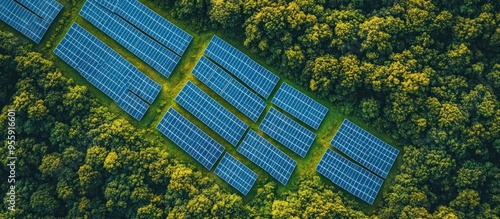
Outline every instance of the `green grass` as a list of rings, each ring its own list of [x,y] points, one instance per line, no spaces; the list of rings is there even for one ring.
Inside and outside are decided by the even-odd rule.
[[[309,176],[313,174],[320,175],[315,172],[315,168],[327,148],[333,148],[329,143],[345,117],[386,142],[396,147],[402,152],[402,147],[393,139],[356,118],[344,115],[340,111],[340,107],[332,105],[329,101],[319,98],[310,90],[299,86],[291,80],[285,78],[283,74],[273,67],[264,62],[262,58],[250,53],[249,49],[243,46],[242,39],[230,38],[225,31],[216,30],[201,32],[193,29],[188,25],[171,17],[169,11],[163,11],[150,2],[142,2],[193,36],[193,40],[185,52],[176,68],[168,79],[163,76],[81,17],[77,14],[85,1],[81,1],[60,33],[56,38],[51,48],[47,49],[45,45],[50,35],[54,33],[57,25],[53,24],[40,44],[33,48],[49,56],[66,77],[71,78],[79,85],[85,85],[99,99],[101,103],[119,116],[125,118],[138,128],[150,128],[148,137],[157,139],[160,144],[159,146],[184,163],[191,164],[215,180],[218,185],[229,191],[240,194],[235,189],[215,175],[212,171],[207,170],[172,142],[156,130],[156,126],[166,112],[168,108],[173,107],[217,141],[225,146],[227,152],[231,154],[248,166],[259,175],[257,182],[248,195],[242,198],[247,202],[251,200],[258,189],[270,180],[275,180],[263,170],[235,151],[237,149],[173,101],[188,80],[192,81],[234,114],[248,124],[252,130],[262,134],[258,126],[271,106],[270,102],[281,83],[286,82],[302,92],[314,98],[329,109],[328,113],[322,124],[317,131],[310,129],[316,133],[317,137],[306,157],[302,158],[266,135],[263,136],[299,163],[286,186],[276,181],[278,188],[278,196],[284,192],[297,190],[296,185],[300,176]],[[52,52],[74,21],[78,23],[115,50],[148,76],[164,87],[142,120],[138,122],[118,107],[113,101],[84,79],[79,73],[56,56]],[[221,37],[262,65],[281,77],[280,83],[276,87],[270,97],[266,100],[268,104],[265,111],[257,122],[252,121],[195,78],[191,72],[214,34]],[[349,198],[357,200],[364,212],[371,212],[375,210],[384,192],[394,180],[398,168],[402,161],[401,153],[385,181],[378,197],[373,205],[368,204],[336,186],[336,190],[340,190]],[[30,41],[23,36],[4,24],[0,24],[2,28],[16,33],[25,41]],[[325,184],[335,185],[331,182],[322,176],[322,180]],[[65,1],[61,1],[67,11],[70,5]],[[306,127],[310,128],[300,121],[293,119]],[[61,13],[56,21],[61,18]]]

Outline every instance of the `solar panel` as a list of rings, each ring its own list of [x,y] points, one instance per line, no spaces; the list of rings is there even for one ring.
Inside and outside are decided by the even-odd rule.
[[[111,98],[123,109],[137,120],[141,120],[149,106],[135,94],[146,100],[151,102],[155,99],[161,88],[161,86],[143,74],[125,59],[101,41],[80,26],[74,23],[63,39],[54,51],[55,54],[78,71],[83,77],[100,90]]]
[[[30,39],[37,43],[39,43],[50,25],[50,24],[39,17],[22,6],[16,3],[12,0],[3,0],[0,6],[0,19]]]
[[[223,70],[215,65],[213,62],[202,56],[193,70],[193,74],[201,81],[222,97],[232,105],[247,116],[254,121],[257,121],[265,108],[266,104],[264,100],[263,100],[235,79]]]
[[[123,18],[165,46],[169,48],[179,55],[183,54],[193,37],[141,3],[136,0],[127,0],[123,1],[113,0],[97,0],[97,2]]]
[[[245,83],[252,89],[267,99],[279,80],[280,78],[254,61],[246,55],[229,44],[217,36],[214,36],[205,51],[206,55],[217,63],[228,70]]]
[[[298,163],[283,152],[274,146],[262,137],[252,130],[250,130],[247,134],[237,150],[241,154],[262,168],[281,183],[286,185],[297,164]]]
[[[180,104],[184,108],[229,142],[233,145],[237,145],[239,141],[248,127],[248,125],[246,124],[204,92],[190,81],[188,82],[176,98],[176,102]]]
[[[126,61],[122,63],[124,68],[125,68],[123,72],[128,73],[124,76],[126,76],[128,80],[128,89],[149,103],[152,104],[156,98],[160,91],[162,87],[156,82],[140,71],[134,66],[129,62],[124,59],[122,59]]]
[[[277,110],[273,108],[271,108],[261,124],[259,128],[265,133],[302,157],[305,157],[316,136],[315,134],[291,119]]]
[[[210,170],[218,159],[222,154],[225,148],[188,120],[172,108],[170,108],[157,126],[157,129],[187,153],[194,158],[205,167]]]
[[[383,180],[365,169],[351,162],[335,152],[331,149],[327,149],[316,169],[321,174],[326,177],[334,183],[355,196],[356,196],[372,205],[382,185]]]
[[[377,174],[384,178],[386,177],[399,153],[399,151],[361,128],[345,118],[340,128],[330,143],[337,149]]]
[[[238,160],[228,153],[226,153],[221,160],[215,170],[215,174],[222,178],[223,180],[227,182],[243,194],[246,196],[254,184],[258,176],[258,175]]]
[[[15,0],[20,3],[30,10],[32,11],[43,19],[48,23],[50,24],[56,18],[57,14],[61,11],[63,7],[61,4],[54,0]]]
[[[81,16],[97,27],[109,36],[133,53],[163,75],[168,78],[180,59],[180,57],[141,32],[121,18],[95,2],[95,0],[87,0],[80,13]]]
[[[328,108],[325,107],[311,98],[287,84],[283,83],[278,91],[274,97],[272,103],[279,107],[310,126],[317,130],[328,111]]]
[[[149,105],[140,99],[129,91],[125,91],[117,102],[118,106],[124,110],[126,112],[139,121],[140,121],[149,107]]]

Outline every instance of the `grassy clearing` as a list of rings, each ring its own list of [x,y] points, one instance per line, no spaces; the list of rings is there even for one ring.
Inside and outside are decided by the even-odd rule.
[[[251,129],[263,134],[258,128],[265,115],[271,106],[271,100],[281,83],[285,82],[312,97],[328,108],[329,112],[318,130],[313,130],[303,123],[292,117],[293,119],[316,133],[317,137],[306,157],[302,158],[266,135],[263,136],[299,163],[298,164],[286,187],[275,180],[278,186],[278,196],[284,192],[297,190],[295,184],[301,176],[307,176],[320,175],[315,172],[315,168],[327,148],[333,148],[329,143],[345,117],[402,151],[402,147],[387,135],[382,133],[356,118],[344,115],[340,111],[340,107],[332,105],[329,101],[319,98],[310,90],[299,86],[267,63],[262,58],[250,53],[249,49],[243,46],[242,39],[233,39],[225,32],[218,30],[202,32],[193,29],[185,23],[172,18],[169,12],[160,10],[153,3],[141,1],[155,11],[186,31],[193,36],[193,40],[185,52],[177,66],[169,78],[163,76],[77,14],[85,1],[81,1],[73,11],[68,22],[64,26],[60,36],[56,36],[54,44],[51,48],[46,48],[45,44],[51,34],[55,32],[55,24],[51,27],[41,43],[33,48],[49,56],[66,77],[71,78],[78,84],[87,86],[91,92],[100,100],[102,104],[121,117],[125,118],[138,128],[146,128],[150,129],[148,137],[157,139],[161,146],[180,161],[194,166],[205,173],[225,189],[240,194],[235,189],[215,175],[213,171],[209,171],[156,130],[156,126],[166,112],[168,108],[173,107],[217,141],[225,146],[227,152],[236,157],[259,175],[257,182],[248,195],[242,198],[246,201],[251,200],[256,193],[257,189],[262,187],[266,183],[274,179],[263,170],[236,152],[236,147],[231,145],[191,114],[175,103],[174,99],[189,79],[212,97],[249,125]],[[63,37],[73,22],[78,23],[114,49],[144,73],[160,84],[163,88],[157,98],[141,121],[137,121],[123,111],[109,98],[88,82],[75,70],[53,54],[53,50]],[[221,37],[268,69],[282,78],[271,95],[266,101],[268,105],[258,121],[254,122],[248,118],[195,78],[191,72],[214,34]],[[347,192],[335,186],[336,189],[342,191],[347,196],[358,201],[364,211],[369,212],[374,211],[383,193],[394,180],[397,168],[401,163],[402,155],[400,155],[385,182],[378,197],[373,205],[369,205]],[[4,24],[0,24],[0,28],[14,32],[19,36],[22,35]],[[70,9],[69,2],[61,1],[65,7],[62,13]],[[335,185],[323,176],[322,181],[326,184]],[[24,37],[20,37],[24,40],[30,41]]]

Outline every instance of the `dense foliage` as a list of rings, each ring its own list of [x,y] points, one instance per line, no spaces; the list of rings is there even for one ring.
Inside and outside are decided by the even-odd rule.
[[[500,214],[500,170],[498,161],[500,150],[500,2],[492,0],[390,0],[375,1],[353,0],[328,1],[212,0],[154,0],[176,17],[203,28],[223,28],[245,43],[247,47],[264,58],[287,77],[307,87],[334,104],[342,106],[343,113],[352,114],[385,131],[405,144],[402,164],[393,183],[374,212],[361,212],[358,203],[345,199],[339,191],[321,183],[318,177],[305,177],[297,183],[297,191],[278,194],[273,182],[261,187],[250,202],[244,204],[240,196],[224,192],[208,177],[159,149],[155,138],[141,138],[151,130],[137,129],[99,105],[87,89],[63,77],[50,61],[20,44],[16,38],[5,32],[0,32],[0,106],[2,110],[0,129],[5,130],[6,108],[15,108],[18,114],[20,139],[17,152],[24,154],[19,160],[18,209],[14,214],[20,218],[47,218],[56,217],[79,218],[191,218],[214,217],[239,218],[255,217],[296,218],[362,218],[372,214],[382,218],[498,218]],[[3,205],[0,217],[10,215]],[[8,175],[2,164],[1,176]],[[7,191],[6,185],[2,183],[0,191]],[[6,154],[5,147],[0,147],[0,154]]]

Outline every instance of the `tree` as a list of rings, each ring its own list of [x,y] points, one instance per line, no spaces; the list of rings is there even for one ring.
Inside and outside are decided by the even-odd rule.
[[[39,168],[40,171],[44,177],[56,177],[61,171],[63,167],[63,162],[62,164],[61,158],[59,154],[51,154],[43,157],[41,164]]]
[[[306,58],[304,53],[300,47],[300,46],[296,45],[286,49],[286,50],[284,54],[282,63],[284,64],[283,69],[286,69],[288,73],[287,74],[292,76],[296,78],[299,76],[306,63]],[[308,78],[304,78],[298,83],[304,83],[308,81]]]
[[[144,206],[137,209],[137,212],[136,217],[140,219],[150,219],[161,218],[165,218],[162,210],[154,205],[153,204],[149,204],[149,205]]]
[[[395,18],[390,16],[384,18],[375,16],[368,19],[361,24],[358,34],[361,40],[361,49],[360,51],[365,53],[367,58],[371,60],[380,60],[391,54],[393,50],[393,46],[398,44],[392,41],[392,36],[398,33],[399,29],[402,28],[403,24],[399,18]]]
[[[30,203],[31,209],[36,213],[41,216],[47,216],[51,215],[58,216],[62,216],[60,211],[61,207],[59,201],[53,196],[55,193],[55,189],[51,186],[45,185],[38,188],[31,196]]]
[[[478,209],[479,211],[480,202],[480,198],[479,193],[475,190],[470,189],[466,189],[461,191],[460,191],[458,195],[456,197],[451,203],[450,201],[450,206],[454,208],[460,212],[461,217],[472,217],[477,214]]]
[[[308,62],[304,70],[303,74],[307,77],[311,77],[310,85],[310,89],[318,92],[324,97],[328,97],[332,91],[334,86],[333,84],[336,81],[338,74],[337,72],[340,71],[340,66],[339,61],[334,57],[330,55],[326,56],[322,56],[317,58],[313,61]]]
[[[195,18],[202,20],[202,16],[206,16],[207,9],[206,11],[206,9],[209,4],[209,2],[205,0],[177,0],[179,1],[175,1],[175,9],[173,14],[178,18],[182,19]]]
[[[457,187],[462,188],[479,189],[477,188],[481,187],[486,180],[487,172],[489,168],[486,167],[491,165],[492,164],[488,164],[484,165],[475,161],[466,161],[458,171],[458,174],[455,180]]]
[[[210,0],[210,9],[208,13],[212,22],[219,24],[223,28],[232,28],[236,27],[242,23],[242,5],[237,1]]]
[[[101,174],[95,170],[89,165],[87,164],[83,164],[78,170],[79,184],[79,188],[81,192],[82,195],[89,196],[91,197],[97,195],[101,186],[102,186],[103,181],[101,179]]]
[[[500,64],[495,64],[491,71],[487,74],[487,77],[488,79],[493,85],[496,89],[500,89]]]
[[[378,117],[379,117],[380,109],[380,105],[378,101],[373,98],[369,98],[363,100],[360,105],[361,111],[362,112],[361,117],[367,121],[374,119]]]
[[[251,217],[257,217],[270,218],[272,215],[273,207],[273,203],[276,197],[276,184],[273,180],[263,186],[262,188],[257,188],[257,193],[254,197],[249,204],[252,209],[251,213],[252,211]]]
[[[360,39],[358,35],[360,25],[364,22],[366,18],[360,10],[353,9],[349,8],[348,10],[333,10],[332,12],[326,19],[330,27],[334,29],[335,36],[332,40],[331,45],[335,47],[342,53],[357,53],[360,49]]]

